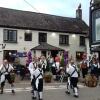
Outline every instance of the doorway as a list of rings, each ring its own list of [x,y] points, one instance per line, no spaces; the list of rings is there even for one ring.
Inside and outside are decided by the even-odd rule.
[[[3,59],[6,59],[10,62],[14,62],[15,58],[14,54],[18,53],[17,52],[17,50],[4,50],[3,55]]]
[[[41,51],[41,54],[46,57],[46,51]]]
[[[51,51],[51,55],[54,59],[57,55],[58,53],[58,50],[53,50]]]

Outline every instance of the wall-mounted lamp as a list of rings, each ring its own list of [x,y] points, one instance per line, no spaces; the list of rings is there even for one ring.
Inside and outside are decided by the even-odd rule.
[[[54,31],[52,34],[53,37],[57,35],[56,34]]]
[[[30,30],[25,30],[25,33],[29,34],[33,32]]]
[[[74,34],[71,36],[74,38],[77,36]]]

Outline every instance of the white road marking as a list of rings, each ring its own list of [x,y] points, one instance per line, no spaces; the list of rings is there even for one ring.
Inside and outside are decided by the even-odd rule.
[[[53,90],[62,89],[66,89],[66,85],[58,85],[56,86],[44,86],[44,90]],[[33,89],[30,87],[26,87],[24,88],[15,88],[15,92],[20,92],[31,91]],[[4,92],[8,93],[11,92],[11,89],[4,89]],[[82,85],[78,85],[79,88],[84,88],[86,87]]]

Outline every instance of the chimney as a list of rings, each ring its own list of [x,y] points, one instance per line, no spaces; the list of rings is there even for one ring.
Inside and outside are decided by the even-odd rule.
[[[82,14],[81,3],[78,7],[78,9],[76,11],[76,18],[83,20],[82,19]]]

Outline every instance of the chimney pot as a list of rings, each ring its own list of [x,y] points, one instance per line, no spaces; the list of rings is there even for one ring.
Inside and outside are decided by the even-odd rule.
[[[83,20],[82,19],[82,14],[81,3],[78,7],[78,9],[76,11],[76,18]]]

